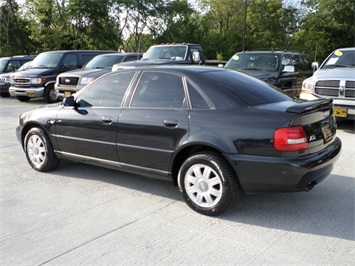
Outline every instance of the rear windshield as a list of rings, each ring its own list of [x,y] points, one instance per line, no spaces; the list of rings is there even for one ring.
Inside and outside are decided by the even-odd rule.
[[[205,74],[207,80],[211,80],[213,82],[218,86],[223,88],[229,91],[230,95],[238,101],[242,102],[247,105],[250,106],[265,104],[290,100],[292,100],[292,98],[277,88],[264,82],[243,74],[232,71],[218,71],[214,72],[208,72]]]

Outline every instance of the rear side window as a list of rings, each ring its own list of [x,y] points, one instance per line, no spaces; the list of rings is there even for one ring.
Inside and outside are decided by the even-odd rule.
[[[216,87],[220,89],[224,89],[228,91],[231,97],[233,97],[236,101],[241,102],[249,106],[265,104],[284,101],[293,99],[291,97],[281,92],[275,88],[268,84],[246,75],[241,75],[233,71],[219,71],[217,72],[209,72],[205,74],[206,81],[207,79],[214,83]],[[213,102],[213,99],[210,100]]]
[[[131,107],[156,108],[184,108],[185,104],[185,94],[182,79],[182,77],[174,74],[159,72],[150,72],[146,71],[142,76],[137,87],[131,103]]]
[[[196,89],[189,83],[187,83],[190,99],[192,108],[195,109],[210,109],[210,107],[207,103],[206,101]]]

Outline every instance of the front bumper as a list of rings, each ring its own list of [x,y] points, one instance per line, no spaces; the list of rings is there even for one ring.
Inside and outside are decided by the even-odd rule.
[[[9,91],[10,84],[8,83],[0,83],[0,92],[8,93]]]
[[[55,85],[55,89],[58,96],[62,98],[64,98],[70,96],[70,95],[75,93],[79,91],[80,90],[86,86],[84,85],[79,84],[75,86],[68,86],[66,85],[64,86],[56,83]]]
[[[336,161],[340,154],[342,143],[340,139],[336,137],[333,142],[329,145],[321,152],[300,157],[275,157],[255,156],[236,154],[226,154],[233,166],[241,185],[245,192],[249,193],[258,192],[283,192],[304,191],[308,190],[328,176],[332,170]]]
[[[10,95],[13,96],[24,96],[32,98],[35,98],[42,97],[44,92],[44,87],[32,88],[34,87],[26,88],[20,88],[12,86],[10,86],[9,91]]]

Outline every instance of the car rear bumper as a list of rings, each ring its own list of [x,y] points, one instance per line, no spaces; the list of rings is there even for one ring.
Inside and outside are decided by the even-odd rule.
[[[235,154],[233,155],[226,155],[231,162],[239,179],[241,185],[245,192],[249,193],[258,192],[282,192],[307,191],[327,177],[333,169],[334,165],[340,154],[342,144],[340,139],[336,138],[326,149],[318,153],[299,157],[273,157],[255,156]]]

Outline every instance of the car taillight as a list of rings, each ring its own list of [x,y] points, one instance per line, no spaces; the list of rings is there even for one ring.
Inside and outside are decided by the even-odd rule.
[[[274,147],[276,150],[283,151],[298,151],[305,150],[309,148],[307,137],[307,136],[302,126],[294,126],[296,127],[291,127],[281,128],[277,129],[274,134]]]

